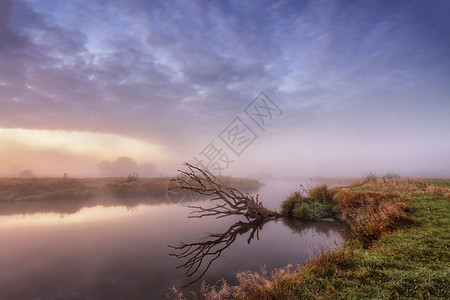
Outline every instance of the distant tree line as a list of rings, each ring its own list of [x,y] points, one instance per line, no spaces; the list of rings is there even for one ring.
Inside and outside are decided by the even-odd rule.
[[[139,164],[134,160],[129,157],[123,156],[117,158],[114,162],[106,161],[101,161],[98,166],[100,173],[103,177],[125,177],[131,174],[139,174],[140,177],[150,177],[157,176],[157,169],[155,164],[151,163],[143,163]]]

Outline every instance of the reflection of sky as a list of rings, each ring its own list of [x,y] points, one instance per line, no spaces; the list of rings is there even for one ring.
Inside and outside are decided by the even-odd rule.
[[[146,206],[137,207],[132,210],[126,208],[122,206],[112,207],[97,206],[82,209],[76,213],[72,214],[47,213],[27,214],[4,216],[0,216],[0,228],[19,227],[64,225],[86,223],[104,222],[110,220],[115,220],[130,216],[131,215],[138,215],[143,213],[143,208]],[[153,210],[144,210],[147,214]]]
[[[138,206],[135,210],[128,210],[123,207],[97,207],[85,208],[74,214],[68,214],[62,217],[56,214],[34,214],[0,217],[0,299],[27,299],[39,295],[46,298],[62,297],[69,295],[76,297],[111,298],[110,293],[129,299],[151,298],[162,299],[167,291],[166,287],[174,285],[179,288],[194,279],[184,276],[185,269],[176,269],[184,262],[168,255],[173,251],[167,245],[204,241],[200,239],[212,233],[224,233],[238,218],[233,217],[218,219],[213,218],[187,219],[189,209],[184,207],[163,205],[155,207]],[[238,234],[234,243],[224,251],[218,260],[214,262],[204,278],[209,284],[213,284],[223,276],[230,282],[235,282],[236,271],[248,270],[259,271],[261,266],[266,265],[269,271],[276,267],[283,267],[290,263],[294,264],[303,262],[310,257],[311,247],[319,248],[334,247],[336,242],[341,243],[343,239],[331,223],[327,229],[321,224],[317,229],[312,223],[295,231],[280,220],[267,222],[259,233],[259,240],[254,239],[248,244],[249,231],[244,234]],[[189,287],[198,291],[200,283]]]
[[[273,96],[285,113],[244,155],[229,171],[247,174],[249,168],[278,173],[300,173],[304,175],[360,175],[371,170],[376,172],[397,171],[414,175],[449,175],[448,157],[450,146],[447,136],[450,129],[449,64],[450,40],[448,33],[450,8],[447,1],[419,2],[389,1],[259,1],[254,3],[193,1],[173,3],[165,1],[59,1],[7,1],[0,3],[0,127],[48,130],[68,130],[102,133],[143,140],[149,146],[165,150],[144,157],[118,149],[105,149],[106,157],[125,155],[158,163],[164,172],[175,169],[164,166],[164,154],[173,157],[172,168],[195,155],[229,123],[263,89]],[[25,155],[13,161],[0,158],[3,172],[35,166],[30,162],[20,163],[34,147],[23,145]],[[67,165],[72,172],[95,174],[89,167],[98,156],[81,157],[78,167]],[[4,158],[16,150],[15,146],[2,143],[0,150]],[[58,163],[45,157],[49,170]],[[37,154],[44,156],[51,150],[42,148]],[[17,131],[17,139],[27,139]]]

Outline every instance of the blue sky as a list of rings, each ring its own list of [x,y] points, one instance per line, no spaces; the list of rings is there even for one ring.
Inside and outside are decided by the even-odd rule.
[[[0,5],[0,129],[29,129],[50,139],[59,139],[58,134],[77,132],[119,136],[117,143],[125,143],[123,138],[147,143],[152,150],[147,156],[140,151],[128,151],[129,147],[106,147],[103,156],[89,136],[81,155],[69,147],[40,146],[18,130],[14,138],[4,139],[0,151],[5,172],[22,168],[42,168],[31,163],[42,154],[48,165],[63,164],[64,158],[54,162],[48,153],[56,151],[61,157],[76,161],[93,175],[96,161],[127,155],[141,162],[152,162],[159,166],[162,173],[169,173],[184,161],[191,161],[212,140],[235,161],[224,173],[247,175],[253,172],[299,175],[359,176],[370,171],[378,173],[394,171],[413,176],[450,176],[450,34],[450,3],[446,1],[234,1],[24,1],[2,1]],[[237,158],[217,136],[236,116],[252,124],[242,111],[262,90],[283,110],[283,115],[272,120],[265,131],[254,130],[258,138]],[[19,144],[23,153],[12,160],[8,153],[16,152]]]

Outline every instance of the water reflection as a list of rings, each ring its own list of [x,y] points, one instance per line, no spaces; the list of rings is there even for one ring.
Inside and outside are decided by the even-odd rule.
[[[197,241],[188,243],[182,242],[177,246],[167,245],[175,251],[169,254],[183,261],[176,269],[182,268],[185,269],[185,274],[189,277],[195,276],[194,279],[184,286],[184,288],[199,281],[207,272],[211,266],[222,254],[227,249],[235,242],[237,237],[249,233],[246,240],[249,245],[253,239],[259,240],[260,232],[266,223],[278,220],[266,218],[262,220],[244,221],[239,221],[230,226],[225,232],[210,234],[202,238]],[[292,230],[292,232],[301,235],[314,236],[314,234],[323,235],[327,237],[336,236],[337,231],[344,240],[350,237],[348,227],[345,223],[337,221],[308,221],[293,217],[284,217],[280,218],[283,224]]]
[[[196,278],[185,286],[186,287],[196,282],[203,277],[215,260],[219,258],[223,251],[229,247],[236,239],[237,235],[243,235],[250,231],[247,241],[248,245],[254,237],[256,233],[256,239],[259,240],[259,231],[262,230],[263,225],[271,219],[266,219],[262,220],[257,220],[246,222],[239,221],[229,227],[228,230],[223,233],[215,234],[210,234],[202,239],[198,242],[186,243],[181,242],[179,246],[168,246],[173,249],[178,253],[171,253],[170,255],[186,261],[176,268],[186,268],[185,274],[190,277],[197,273],[198,275]],[[202,269],[202,264],[205,267]]]
[[[57,225],[96,222],[97,223],[109,220],[113,220],[128,216],[132,213],[137,212],[139,208],[160,206],[170,204],[166,197],[156,197],[154,198],[100,198],[81,200],[39,201],[23,201],[8,203],[2,203],[0,206],[0,228],[5,228],[18,226],[22,227],[44,225]]]
[[[346,240],[338,222],[307,222],[296,219],[281,219],[265,222],[245,222],[238,216],[225,219],[187,219],[190,209],[181,205],[171,205],[166,197],[152,199],[102,199],[18,203],[13,207],[3,202],[0,207],[0,299],[75,299],[164,299],[170,285],[180,288],[204,273],[201,280],[191,285],[185,290],[199,290],[202,281],[212,285],[222,277],[230,284],[237,284],[236,273],[243,270],[258,271],[263,264],[270,270],[291,264],[304,263],[310,256],[310,247],[331,247]],[[179,241],[202,243],[210,241],[211,254],[194,262],[191,272],[198,268],[190,278],[185,275],[186,268],[175,268],[191,259],[188,255],[177,260],[168,253],[181,254],[181,250],[169,249],[166,245],[177,245]],[[284,195],[273,195],[272,199],[283,199]],[[270,195],[264,195],[264,199],[271,199]]]
[[[76,213],[71,214],[45,213],[40,212],[24,214],[15,214],[0,216],[0,228],[17,227],[44,226],[53,226],[60,225],[77,224],[95,222],[102,222],[119,219],[130,215],[130,213],[137,213],[139,206],[131,207],[115,206],[110,206],[106,207],[101,205],[93,207],[84,207]]]
[[[165,197],[130,198],[122,198],[102,197],[104,198],[84,199],[75,199],[65,200],[67,199],[53,200],[23,201],[2,203],[0,206],[0,215],[4,216],[13,215],[18,215],[42,213],[52,213],[64,216],[70,214],[75,214],[86,208],[90,208],[99,206],[108,207],[113,207],[122,206],[129,210],[133,210],[140,205],[155,206],[165,204],[170,204],[169,198]]]
[[[299,218],[293,217],[283,217],[282,220],[283,224],[290,228],[293,232],[301,235],[305,233],[306,230],[313,230],[313,233],[321,233],[328,237],[331,235],[335,235],[337,231],[341,237],[345,240],[351,239],[351,232],[348,225],[344,222],[336,220],[332,221],[316,221],[304,220]]]

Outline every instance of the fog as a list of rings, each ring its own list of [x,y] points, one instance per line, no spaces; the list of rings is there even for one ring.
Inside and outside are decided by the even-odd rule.
[[[342,133],[338,135],[334,133],[325,132],[317,134],[298,132],[290,128],[279,133],[280,127],[264,134],[247,147],[240,157],[230,155],[232,161],[228,169],[220,171],[221,175],[227,175],[259,178],[263,179],[272,178],[329,177],[363,177],[370,172],[380,175],[390,172],[399,173],[403,176],[416,177],[450,177],[447,142],[443,138],[441,147],[434,146],[433,136],[423,137],[419,140],[408,137],[380,136],[376,138],[357,139],[354,135]],[[104,152],[110,152],[109,156],[102,156],[101,151],[87,150],[79,154],[73,152],[70,145],[68,149],[26,145],[18,143],[1,144],[0,149],[0,175],[16,177],[25,170],[30,170],[36,177],[62,177],[65,172],[71,177],[123,177],[136,172],[142,177],[163,176],[174,176],[184,162],[196,163],[195,159],[208,143],[209,138],[204,138],[205,143],[198,142],[187,147],[189,151],[167,155],[162,152],[151,155],[141,154],[137,155],[135,151],[111,151],[111,147],[105,147]],[[212,164],[209,170],[218,175],[218,170]],[[81,144],[86,150],[93,144]],[[67,137],[71,133],[62,133]],[[224,152],[226,147],[222,145]]]

